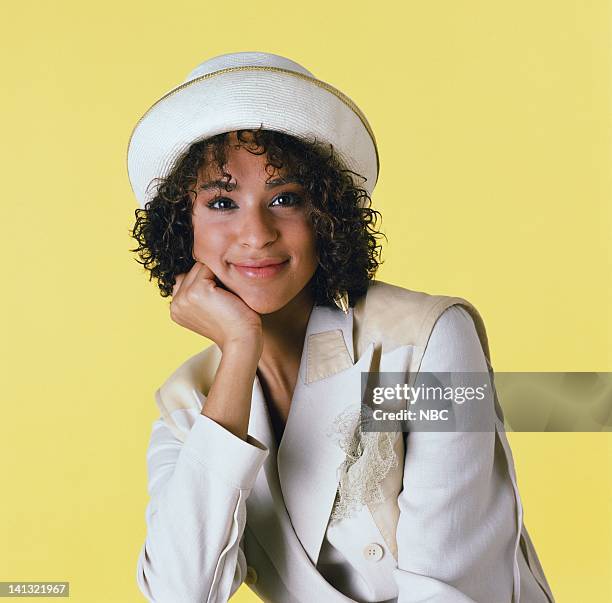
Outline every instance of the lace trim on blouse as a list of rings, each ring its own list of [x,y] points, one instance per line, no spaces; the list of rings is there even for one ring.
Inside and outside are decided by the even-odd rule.
[[[348,518],[363,505],[382,503],[384,499],[381,484],[391,469],[397,467],[399,461],[394,449],[394,433],[386,432],[362,432],[362,425],[368,421],[368,414],[372,415],[372,409],[363,406],[364,417],[362,422],[361,410],[348,409],[336,417],[328,436],[334,437],[347,456],[338,469],[339,485],[330,520],[335,521]]]

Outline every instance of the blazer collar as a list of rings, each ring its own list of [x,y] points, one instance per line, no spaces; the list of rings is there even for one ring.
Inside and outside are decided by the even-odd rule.
[[[258,377],[254,379],[249,428],[250,435],[266,445],[270,451],[263,468],[266,476],[260,474],[254,486],[254,499],[264,503],[266,497],[274,499],[276,508],[282,509],[283,501],[298,538],[312,562],[316,564],[335,498],[339,479],[337,470],[346,457],[334,434],[334,421],[345,411],[359,412],[361,405],[361,371],[371,371],[374,343],[369,344],[355,363],[353,347],[353,307],[346,315],[339,310],[322,306],[314,306],[308,322],[297,381],[283,435],[278,450],[264,395]],[[265,530],[252,527],[262,541],[267,540]]]

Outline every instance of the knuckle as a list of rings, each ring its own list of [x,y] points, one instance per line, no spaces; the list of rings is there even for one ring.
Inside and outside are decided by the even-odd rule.
[[[187,290],[185,294],[185,298],[188,303],[193,304],[197,302],[199,298],[198,291],[193,287]]]
[[[180,317],[182,304],[181,305],[181,300],[180,298],[172,301],[170,305],[170,314],[173,319]]]

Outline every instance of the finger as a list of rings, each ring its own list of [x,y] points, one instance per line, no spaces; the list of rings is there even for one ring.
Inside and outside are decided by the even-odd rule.
[[[176,295],[182,291],[184,291],[188,288],[189,284],[193,279],[194,274],[199,270],[197,263],[192,266],[190,270],[185,273],[183,273],[176,275],[175,280],[176,283],[173,289],[173,295]]]
[[[189,271],[183,275],[183,278],[179,288],[178,292],[187,290],[191,284],[194,280],[202,265],[196,261]]]
[[[211,269],[205,264],[202,262],[197,261],[202,265],[201,269],[197,274],[197,278],[203,278],[215,281],[215,275]]]
[[[190,278],[188,285],[190,285],[197,280],[209,281],[208,285],[209,284],[216,285],[215,275],[211,269],[204,263],[198,260],[195,260],[199,267],[199,270],[194,273],[193,278]]]
[[[219,288],[229,292],[233,292],[215,275],[214,277],[214,281],[215,281],[217,287],[219,287]]]
[[[175,283],[173,286],[172,293],[172,297],[175,297],[179,290],[182,282],[184,280],[185,274],[179,274],[175,276]]]

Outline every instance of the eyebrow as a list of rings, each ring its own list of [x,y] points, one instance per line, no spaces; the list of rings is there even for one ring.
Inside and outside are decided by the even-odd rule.
[[[296,177],[290,176],[285,178],[275,178],[267,181],[265,185],[266,190],[283,185],[292,183],[299,184],[303,184],[302,180]],[[226,181],[222,180],[214,180],[216,181],[205,182],[199,186],[199,190],[207,190],[223,188],[225,191]],[[240,186],[229,183],[232,185],[231,190],[240,190]]]

